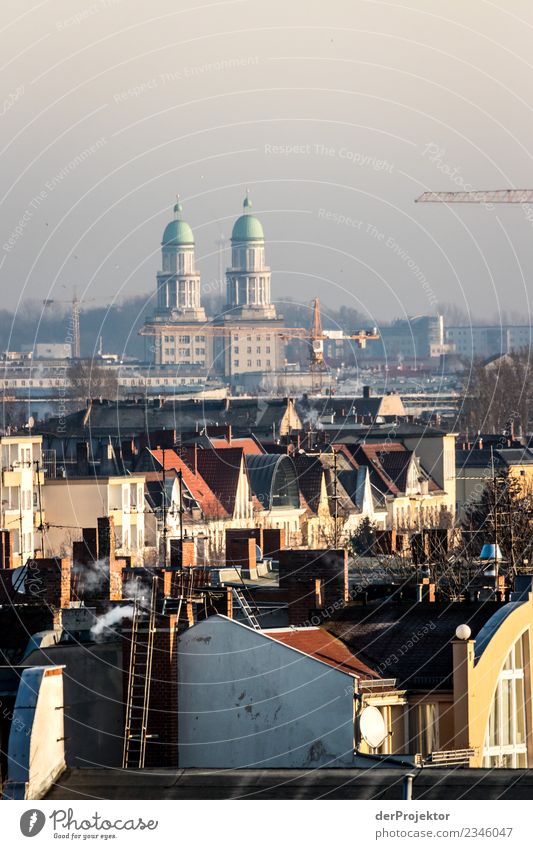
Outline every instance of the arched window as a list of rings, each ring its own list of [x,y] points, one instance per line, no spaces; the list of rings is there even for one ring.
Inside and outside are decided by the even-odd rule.
[[[527,630],[516,642],[507,657],[499,676],[493,698],[484,744],[484,767],[527,768],[525,675],[524,669],[529,663]]]

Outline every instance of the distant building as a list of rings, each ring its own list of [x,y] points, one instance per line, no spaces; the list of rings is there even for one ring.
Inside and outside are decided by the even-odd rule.
[[[529,449],[518,444],[508,447],[504,439],[500,437],[500,442],[473,447],[467,449],[461,448],[456,450],[456,476],[457,512],[462,516],[466,507],[472,506],[480,500],[486,487],[495,474],[506,472],[521,483],[526,491],[533,485],[533,452]]]
[[[437,359],[442,355],[448,352],[449,347],[445,338],[444,319],[442,315],[422,315],[396,320],[389,325],[379,326],[380,339],[374,342],[370,342],[365,350],[357,354],[357,358],[383,360],[393,364],[398,361],[409,360],[425,361],[431,359]],[[339,344],[331,341],[331,345]]]
[[[72,344],[64,342],[66,343],[36,343],[33,348],[33,359],[69,359],[72,355]]]
[[[271,272],[265,261],[265,241],[261,222],[250,213],[251,203],[247,194],[243,206],[243,213],[234,224],[231,240],[231,266],[227,271],[227,302],[224,312],[213,319],[207,319],[200,301],[200,277],[195,267],[195,243],[192,228],[183,220],[181,203],[174,207],[175,216],[165,229],[162,242],[162,269],[157,276],[157,308],[151,319],[143,327],[141,334],[150,338],[153,344],[153,358],[156,364],[183,367],[198,366],[205,369],[205,375],[214,374],[238,386],[240,376],[255,374],[260,375],[277,371],[284,365],[284,343],[280,330],[283,323],[271,301]]]
[[[528,324],[522,325],[446,326],[445,334],[446,342],[453,346],[456,354],[467,359],[484,359],[498,355],[530,350],[532,342],[532,327]]]
[[[398,421],[407,419],[407,413],[400,395],[394,392],[389,392],[383,395],[373,395],[369,386],[364,386],[362,397],[339,395],[320,397],[305,396],[295,401],[296,408],[305,427],[318,427],[322,429],[330,427],[333,431],[342,429],[344,431],[355,425]]]

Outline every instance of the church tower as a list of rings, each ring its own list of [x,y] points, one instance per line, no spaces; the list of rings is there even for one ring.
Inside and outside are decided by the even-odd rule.
[[[200,298],[200,276],[195,267],[195,242],[192,230],[188,223],[182,219],[182,206],[179,199],[174,208],[174,218],[166,226],[162,241],[162,270],[157,273],[157,313],[168,313],[169,318],[181,321],[205,321],[206,317]]]
[[[265,249],[263,228],[259,220],[250,213],[251,203],[248,193],[243,201],[243,213],[234,224],[231,239],[231,266],[227,271],[227,308],[232,317],[247,320],[255,320],[276,319],[276,310],[271,301],[271,270],[265,263]]]

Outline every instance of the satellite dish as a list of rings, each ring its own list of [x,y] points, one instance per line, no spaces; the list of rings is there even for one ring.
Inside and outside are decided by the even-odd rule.
[[[27,426],[29,430],[33,429],[35,425],[35,421],[33,416],[30,415],[28,419]]]
[[[384,742],[388,735],[388,732],[381,712],[375,706],[367,706],[361,713],[359,719],[359,729],[362,737],[370,748],[378,748]]]

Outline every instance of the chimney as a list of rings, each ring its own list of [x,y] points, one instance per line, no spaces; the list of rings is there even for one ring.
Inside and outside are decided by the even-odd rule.
[[[363,398],[369,398],[371,394],[371,387],[367,385],[366,385],[364,386],[363,387]]]
[[[88,443],[85,441],[76,443],[76,466],[78,475],[83,476],[88,476],[88,464],[89,452]]]

